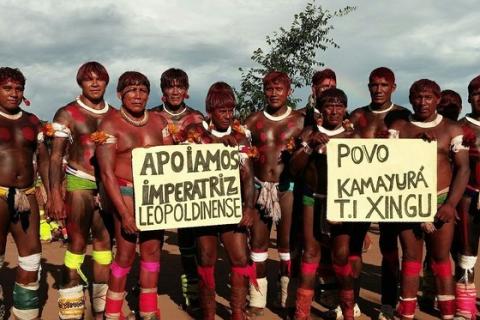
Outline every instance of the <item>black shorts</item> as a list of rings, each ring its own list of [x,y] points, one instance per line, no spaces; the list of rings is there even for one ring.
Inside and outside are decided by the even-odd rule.
[[[218,236],[223,233],[227,232],[231,232],[246,233],[247,231],[246,227],[240,226],[237,225],[239,224],[226,224],[228,225],[213,226],[209,226],[194,228],[195,235],[196,237],[205,236]]]

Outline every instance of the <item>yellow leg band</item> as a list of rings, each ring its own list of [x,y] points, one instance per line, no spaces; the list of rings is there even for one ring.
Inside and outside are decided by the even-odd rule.
[[[81,270],[81,266],[84,262],[85,254],[77,254],[73,253],[68,250],[67,250],[65,254],[64,262],[65,266],[71,269],[75,269],[82,280],[86,283],[88,283],[86,276],[85,276]]]
[[[92,259],[96,262],[101,265],[107,265],[111,264],[112,260],[112,252],[109,250],[101,251],[97,251],[93,250],[92,255]]]

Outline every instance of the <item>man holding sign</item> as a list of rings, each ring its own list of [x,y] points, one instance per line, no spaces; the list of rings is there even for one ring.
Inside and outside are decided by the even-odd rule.
[[[296,151],[291,161],[292,171],[297,172],[303,172],[304,182],[305,182],[303,199],[303,221],[304,249],[301,266],[300,284],[297,291],[295,319],[300,320],[309,319],[311,305],[314,294],[315,279],[321,256],[321,245],[322,237],[330,235],[330,227],[326,219],[327,166],[325,152],[325,145],[332,138],[348,138],[353,137],[353,129],[348,120],[344,122],[347,106],[347,97],[342,90],[333,88],[325,91],[317,99],[316,108],[319,108],[321,116],[321,124],[305,128],[301,135],[302,144],[303,148]],[[342,309],[345,319],[349,319],[349,314],[353,315],[354,310],[353,291],[353,280],[351,275],[340,276],[339,284],[342,288],[340,292]],[[348,253],[348,242],[341,239],[348,238],[350,229],[356,225],[347,223],[332,227],[333,238],[333,253],[334,257],[344,253]],[[348,254],[343,254],[344,265],[349,267]],[[341,245],[346,245],[346,250],[338,250]],[[339,269],[335,264],[334,271]]]
[[[132,149],[163,145],[162,130],[166,125],[165,119],[159,114],[145,110],[150,90],[149,80],[140,72],[128,71],[120,76],[117,87],[117,96],[123,102],[120,110],[104,120],[99,127],[99,131],[92,134],[92,138],[98,145],[96,150],[99,163],[102,181],[105,185],[105,189],[115,208],[114,219],[114,225],[117,250],[114,261],[111,266],[111,272],[106,300],[105,315],[107,319],[119,319],[121,314],[126,281],[135,257],[137,238],[140,244],[140,285],[139,306],[140,316],[144,319],[160,319],[160,312],[157,306],[157,285],[160,266],[160,255],[163,238],[163,231],[148,231],[139,233],[135,221],[134,213],[132,165]]]
[[[410,111],[392,102],[392,94],[396,91],[395,75],[391,69],[384,67],[380,67],[375,69],[370,73],[368,87],[371,98],[370,104],[366,106],[355,109],[352,113],[350,118],[356,130],[361,138],[384,138],[388,137],[387,129],[390,124],[397,119],[407,119]],[[378,320],[386,320],[393,319],[393,312],[398,300],[397,287],[390,284],[398,282],[399,264],[398,256],[397,235],[389,223],[379,223],[380,233],[379,245],[382,255],[381,301],[382,305]],[[353,243],[351,261],[355,271],[355,278],[357,278],[355,285],[355,295],[357,299],[360,288],[360,284],[358,278],[361,272],[361,249],[357,240],[357,243]],[[358,231],[367,232],[369,225],[358,225]]]
[[[216,311],[214,268],[217,258],[217,239],[219,235],[232,266],[230,277],[231,281],[231,297],[230,302],[233,320],[242,320],[246,319],[245,311],[246,299],[248,288],[248,278],[256,285],[256,278],[254,266],[248,264],[247,228],[252,225],[257,213],[254,207],[254,196],[253,167],[248,155],[250,150],[249,142],[245,135],[244,129],[240,126],[232,126],[235,106],[235,98],[232,88],[224,82],[217,82],[210,87],[206,99],[206,110],[209,116],[209,124],[205,121],[201,124],[187,128],[187,135],[192,136],[191,132],[198,134],[195,142],[204,143],[210,143],[227,135],[233,136],[240,146],[240,174],[243,211],[243,216],[239,224],[229,224],[225,225],[200,227],[195,230],[197,237],[198,261],[198,274],[200,278],[200,300],[203,313],[202,319],[209,320],[214,320]]]
[[[433,81],[426,79],[416,81],[411,87],[409,98],[415,113],[407,120],[397,120],[391,126],[390,133],[392,137],[407,138],[421,138],[429,141],[437,140],[437,203],[438,209],[433,223],[423,223],[422,227],[426,233],[426,241],[431,253],[431,263],[433,272],[436,277],[438,307],[443,319],[452,319],[455,313],[455,299],[450,257],[450,249],[453,237],[455,220],[455,208],[460,200],[467,184],[469,175],[468,148],[463,145],[463,133],[461,127],[454,122],[441,116],[436,110],[440,97],[440,87]],[[422,265],[423,238],[421,233],[419,224],[398,224],[403,253],[400,303],[397,310],[403,319],[410,319],[414,317],[419,280],[419,275]]]
[[[175,68],[171,68],[162,73],[160,80],[160,86],[163,95],[161,99],[164,104],[151,109],[151,111],[160,113],[167,121],[168,125],[163,132],[165,142],[170,139],[172,143],[176,144],[184,141],[179,141],[177,133],[183,131],[188,125],[201,123],[204,119],[203,115],[186,104],[184,99],[188,99],[189,79],[187,73],[183,70]],[[181,261],[184,273],[181,276],[182,292],[185,299],[185,309],[193,316],[199,308],[197,264],[195,259],[196,249],[193,229],[182,228],[177,230],[178,242],[181,257]]]

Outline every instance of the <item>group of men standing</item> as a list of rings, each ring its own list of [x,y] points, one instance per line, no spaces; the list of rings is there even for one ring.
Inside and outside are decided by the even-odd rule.
[[[239,148],[243,216],[238,225],[229,225],[179,229],[178,236],[183,272],[181,279],[186,308],[194,318],[215,319],[215,265],[217,258],[217,238],[221,239],[231,266],[231,318],[236,320],[261,317],[267,304],[267,262],[271,226],[276,224],[279,258],[279,307],[295,307],[294,320],[309,319],[321,255],[329,255],[339,288],[337,319],[351,320],[360,315],[357,301],[360,284],[362,245],[370,223],[336,223],[326,220],[326,147],[330,138],[418,138],[437,141],[438,210],[433,223],[380,223],[380,246],[382,254],[382,306],[379,319],[393,319],[395,313],[403,319],[414,318],[425,239],[430,268],[436,276],[437,304],[443,319],[476,319],[474,272],[480,232],[480,178],[477,167],[480,126],[480,75],[467,86],[472,112],[458,122],[436,112],[442,96],[439,85],[428,79],[417,80],[409,90],[413,113],[391,102],[396,86],[393,71],[384,67],[373,70],[369,78],[370,104],[347,113],[347,95],[336,87],[336,75],[330,68],[317,72],[313,77],[311,102],[305,109],[293,110],[288,104],[291,88],[291,79],[284,72],[272,71],[264,76],[265,109],[251,114],[241,125],[234,117],[236,104],[233,89],[225,82],[216,82],[209,89],[205,102],[207,117],[186,105],[189,83],[185,71],[172,68],[163,73],[160,80],[163,105],[146,110],[150,89],[150,81],[140,72],[128,71],[119,76],[116,92],[122,106],[117,110],[103,98],[110,78],[106,70],[99,62],[87,62],[78,69],[77,80],[82,92],[76,99],[58,110],[50,124],[42,125],[38,118],[20,108],[24,96],[25,78],[18,69],[0,67],[0,217],[0,266],[3,262],[7,233],[11,232],[17,245],[19,259],[13,295],[13,314],[19,319],[38,319],[40,307],[38,298],[41,251],[38,208],[33,190],[37,173],[41,177],[47,192],[46,210],[51,218],[66,221],[69,238],[58,301],[60,319],[82,319],[85,308],[84,287],[91,282],[92,308],[96,319],[135,319],[125,300],[126,279],[135,260],[137,243],[140,251],[139,316],[143,319],[161,319],[157,302],[157,287],[164,233],[160,231],[139,231],[135,225],[131,152],[134,148],[187,143],[222,143]],[[291,295],[292,252],[302,252],[298,289]],[[87,280],[81,269],[90,235],[92,239],[93,277]],[[292,225],[299,226],[302,242],[292,242]],[[455,252],[455,282],[451,271],[450,248]],[[402,248],[401,270],[397,241],[399,237]],[[400,282],[400,297],[392,284]],[[112,238],[116,244],[116,254],[112,255]]]

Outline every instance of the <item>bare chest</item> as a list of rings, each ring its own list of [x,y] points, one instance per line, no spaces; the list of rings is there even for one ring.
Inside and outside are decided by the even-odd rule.
[[[36,145],[37,136],[38,132],[38,126],[33,124],[32,122],[27,119],[14,120],[16,121],[6,120],[0,122],[0,144],[2,148],[21,147],[34,148]]]
[[[301,128],[298,127],[294,119],[286,119],[283,121],[276,122],[265,119],[260,119],[253,124],[253,128],[250,128],[252,135],[252,143],[257,146],[266,145],[276,145],[278,146],[286,144],[290,139],[294,138],[299,135]]]
[[[135,148],[143,148],[155,146],[163,145],[163,140],[160,129],[153,128],[149,127],[139,127],[135,130],[130,129],[125,131],[120,134],[117,144],[117,150],[121,153],[125,152],[130,151]]]

